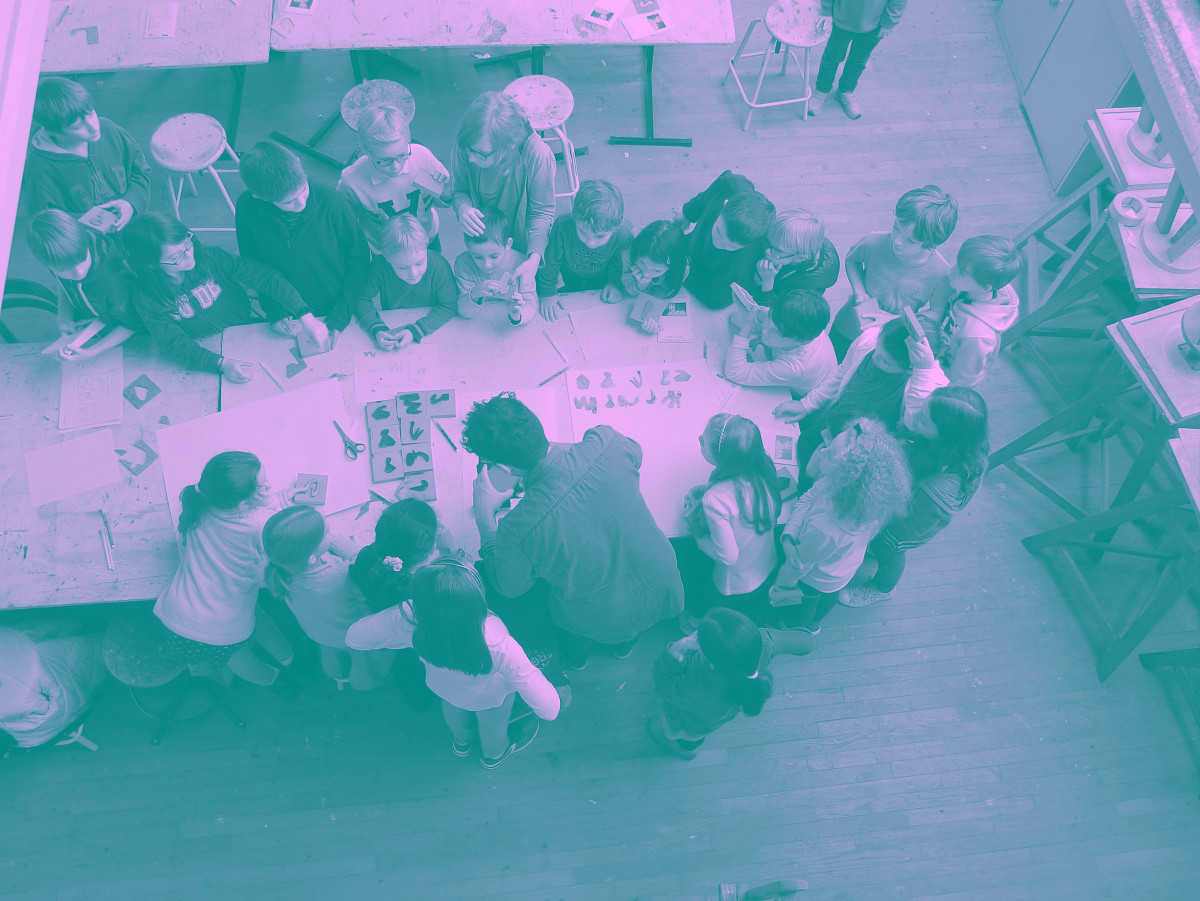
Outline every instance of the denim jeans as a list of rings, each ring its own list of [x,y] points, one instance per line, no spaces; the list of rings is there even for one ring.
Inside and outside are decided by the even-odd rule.
[[[880,40],[879,29],[866,33],[846,32],[834,24],[821,59],[815,86],[817,91],[825,93],[832,91],[838,67],[845,61],[838,87],[840,92],[851,92],[855,90],[871,53]]]

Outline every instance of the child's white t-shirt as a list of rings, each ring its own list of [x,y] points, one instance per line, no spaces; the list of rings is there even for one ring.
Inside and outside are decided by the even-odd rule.
[[[307,571],[292,575],[287,585],[286,603],[292,611],[305,634],[314,642],[327,647],[342,649],[346,648],[345,634],[352,624],[372,613],[360,591],[349,578],[349,561],[328,554],[323,561]]]
[[[774,571],[778,558],[773,527],[762,534],[757,533],[752,525],[741,516],[737,495],[738,487],[735,481],[724,481],[713,486],[703,496],[702,503],[709,527],[709,538],[702,542],[702,549],[714,559],[713,581],[718,591],[725,596],[749,593],[760,587]]]
[[[362,156],[343,171],[337,186],[338,192],[350,200],[366,236],[372,252],[379,253],[379,234],[382,227],[389,219],[406,212],[415,215],[431,240],[436,236],[439,226],[438,216],[433,206],[437,194],[430,191],[432,185],[449,177],[447,170],[425,146],[411,143],[411,155],[397,175],[387,176],[374,167],[368,157]]]

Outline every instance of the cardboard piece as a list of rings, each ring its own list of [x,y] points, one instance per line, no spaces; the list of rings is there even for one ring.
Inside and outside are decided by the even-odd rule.
[[[394,426],[397,422],[394,401],[376,401],[366,404],[365,411],[368,430],[372,431],[387,427]]]
[[[294,338],[296,350],[300,357],[306,358],[327,353],[333,349],[336,340],[329,340],[319,345],[308,331],[302,331]]]
[[[427,391],[426,405],[430,418],[452,418],[456,416],[456,394],[455,389]]]
[[[371,481],[376,484],[401,479],[404,475],[401,453],[384,452],[372,455],[370,460],[371,472]]]
[[[133,447],[142,453],[142,459],[135,463],[124,457],[127,451],[117,449],[116,453],[123,455],[120,464],[129,471],[132,476],[138,476],[157,460],[160,456],[143,440],[138,438]]]
[[[407,445],[426,444],[432,442],[430,417],[426,412],[416,416],[401,416],[399,429],[401,437],[401,443]]]
[[[120,477],[111,429],[105,429],[26,453],[25,460],[32,504],[36,507],[119,481]]]
[[[410,497],[429,502],[436,500],[436,485],[435,474],[433,470],[422,471],[406,473],[396,493],[396,498]]]
[[[146,374],[142,374],[125,387],[123,394],[127,401],[136,409],[141,409],[162,391]]]
[[[326,502],[328,487],[328,475],[301,473],[298,474],[290,492],[290,503],[317,506],[322,506]]]
[[[406,445],[402,447],[402,460],[401,464],[405,473],[412,473],[425,471],[433,469],[433,454],[431,441],[418,444]]]
[[[379,452],[384,451],[395,454],[400,444],[401,425],[394,423],[390,425],[368,430],[368,442],[369,452],[373,455]]]

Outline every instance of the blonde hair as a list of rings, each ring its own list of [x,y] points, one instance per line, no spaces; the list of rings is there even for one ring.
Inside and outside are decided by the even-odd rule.
[[[401,251],[425,250],[428,246],[430,240],[425,230],[417,218],[408,212],[388,220],[382,227],[379,235],[380,251],[385,257]]]
[[[361,143],[381,144],[399,140],[411,142],[410,120],[396,107],[385,105],[368,106],[357,119],[356,128]]]
[[[797,254],[806,259],[815,259],[819,256],[824,239],[824,225],[816,215],[805,208],[778,212],[775,221],[768,230],[767,239],[770,246],[783,255]]]
[[[86,260],[93,245],[93,240],[88,230],[71,215],[60,210],[48,209],[36,214],[28,225],[27,241],[32,254],[38,261],[52,270],[65,270],[81,264]]]

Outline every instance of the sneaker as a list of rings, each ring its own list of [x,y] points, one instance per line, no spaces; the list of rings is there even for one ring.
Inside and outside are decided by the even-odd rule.
[[[861,117],[862,113],[861,108],[853,92],[837,92],[836,97],[850,119],[855,120]]]
[[[539,729],[539,720],[535,718],[531,720],[522,720],[521,725],[521,731],[518,738],[512,742],[502,755],[497,758],[481,757],[480,761],[483,768],[488,769],[494,769],[510,756],[528,747],[537,736]]]
[[[589,657],[587,650],[581,656],[574,656],[560,648],[560,654],[562,663],[565,668],[576,671],[580,671],[586,668]]]
[[[830,92],[826,92],[814,90],[808,104],[808,116],[816,116],[821,112],[824,102],[828,97]]]
[[[463,758],[467,757],[471,754],[473,747],[473,742],[470,741],[464,744],[460,743],[456,740],[452,740],[452,752],[458,757]]]
[[[851,585],[849,589],[839,594],[838,601],[843,606],[855,608],[868,606],[891,598],[890,592],[882,592],[867,585],[857,586]]]
[[[628,658],[632,653],[637,640],[629,642],[611,646],[611,652],[614,658],[619,660]]]
[[[665,750],[672,754],[688,760],[694,759],[698,755],[699,747],[685,748],[678,742],[668,738],[665,734],[659,717],[655,716],[646,719],[646,730],[651,740]]]
[[[818,623],[810,623],[810,624],[798,626],[794,628],[799,631],[805,631],[814,636],[819,635],[821,631],[821,625]]]

